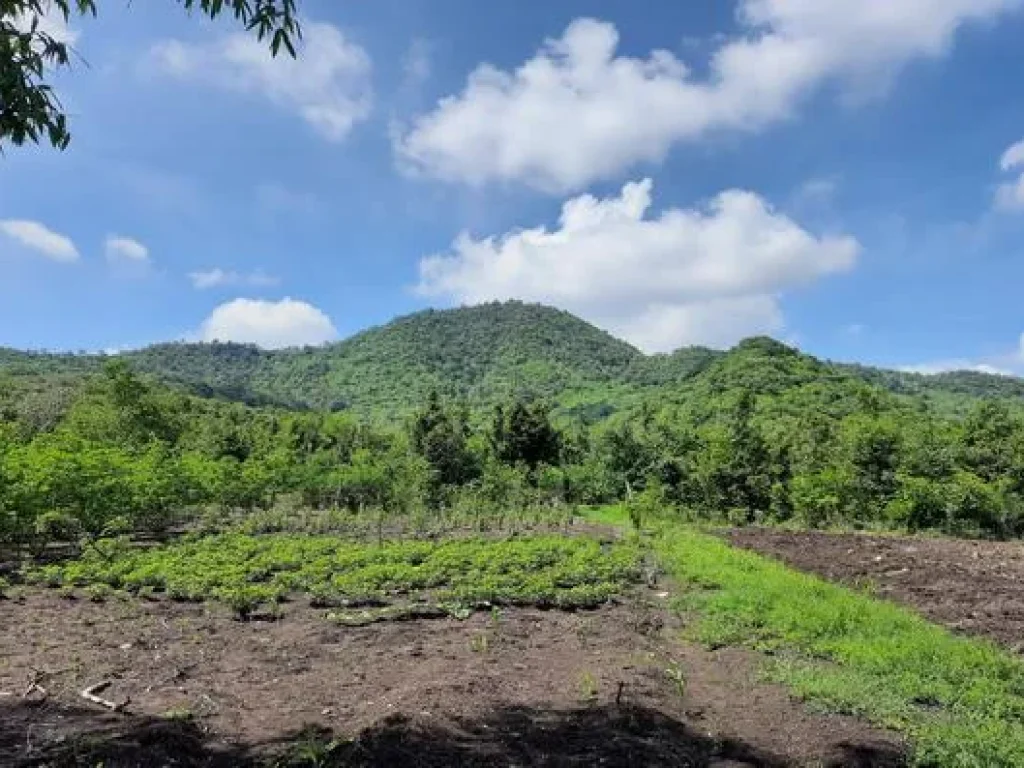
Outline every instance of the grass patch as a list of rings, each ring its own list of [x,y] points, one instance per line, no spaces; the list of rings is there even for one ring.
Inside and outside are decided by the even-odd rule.
[[[240,618],[247,618],[259,609],[304,593],[313,605],[349,609],[416,603],[468,606],[533,605],[568,608],[596,606],[608,600],[639,576],[640,550],[627,543],[603,544],[591,538],[541,535],[505,539],[463,538],[440,542],[410,541],[386,543],[382,546],[342,540],[332,536],[223,534],[198,538],[151,549],[138,549],[123,541],[112,541],[74,561],[33,570],[25,574],[28,581],[62,589],[105,588],[187,601],[217,600],[230,605]],[[376,614],[366,612],[334,615],[364,622]]]
[[[679,526],[665,525],[654,538],[654,550],[665,569],[689,589],[679,600],[679,608],[697,618],[689,630],[693,638],[710,645],[739,645],[774,653],[766,672],[772,680],[786,684],[799,696],[835,711],[857,715],[907,734],[914,745],[914,763],[923,766],[1024,766],[1024,661],[986,641],[958,637],[910,611],[793,570],[758,555],[736,549],[711,536]]]
[[[579,509],[581,517],[591,523],[616,526],[625,526],[630,524],[630,519],[625,504],[611,504],[602,506],[586,507]]]

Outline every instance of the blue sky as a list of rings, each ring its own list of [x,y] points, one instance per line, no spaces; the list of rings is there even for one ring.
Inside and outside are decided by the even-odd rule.
[[[302,1],[306,35],[298,62],[273,60],[229,23],[189,18],[171,1],[107,5],[96,20],[75,20],[68,31],[81,58],[55,80],[73,123],[70,149],[8,148],[0,163],[0,345],[52,349],[117,349],[178,338],[252,340],[267,346],[326,342],[415,309],[514,297],[562,306],[653,352],[694,343],[727,346],[748,334],[768,333],[820,356],[929,370],[959,366],[1024,372],[1020,291],[1024,269],[1024,147],[1024,108],[1018,76],[1024,67],[1024,0],[740,0],[734,3],[474,3],[457,0]]]

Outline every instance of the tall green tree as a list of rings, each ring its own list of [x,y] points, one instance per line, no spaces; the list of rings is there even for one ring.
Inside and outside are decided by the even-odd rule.
[[[464,410],[457,410],[446,406],[436,392],[432,392],[423,408],[413,417],[410,433],[411,446],[426,462],[430,477],[431,503],[437,506],[442,500],[444,489],[462,485],[479,476],[480,470],[479,462],[469,446],[470,432],[467,415]]]
[[[753,420],[756,399],[751,391],[744,389],[738,395],[729,415],[725,431],[726,442],[723,460],[714,470],[714,480],[726,508],[744,510],[749,523],[754,520],[758,512],[767,512],[771,506],[772,469],[769,451],[764,439]]]
[[[561,441],[559,432],[550,422],[550,409],[540,400],[534,400],[528,403],[520,399],[515,401],[510,408],[496,407],[492,421],[491,440],[495,454],[507,464],[525,464],[532,472],[541,464],[555,465],[559,463]]]
[[[842,426],[842,437],[847,459],[851,467],[856,501],[852,512],[856,517],[867,520],[881,517],[882,511],[896,493],[898,487],[897,474],[900,463],[902,435],[898,426],[891,418],[877,417],[861,413],[846,419]]]

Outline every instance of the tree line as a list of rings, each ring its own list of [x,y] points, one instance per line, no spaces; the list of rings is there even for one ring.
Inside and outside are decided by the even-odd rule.
[[[372,424],[342,412],[257,408],[198,397],[145,380],[122,361],[113,361],[79,393],[60,389],[26,397],[0,408],[0,542],[38,548],[51,541],[132,531],[158,533],[212,510],[242,514],[282,507],[427,518],[458,507],[485,518],[528,506],[560,507],[624,502],[637,511],[654,510],[736,524],[774,522],[816,527],[835,525],[941,531],[960,535],[1019,536],[1024,530],[1024,420],[1002,400],[980,400],[964,418],[954,418],[887,399],[865,386],[843,396],[813,385],[811,392],[831,406],[812,407],[790,390],[757,394],[747,386],[713,388],[684,402],[648,401],[596,424],[553,418],[550,402],[516,396],[493,408],[476,408],[431,393],[414,413],[390,425]]]

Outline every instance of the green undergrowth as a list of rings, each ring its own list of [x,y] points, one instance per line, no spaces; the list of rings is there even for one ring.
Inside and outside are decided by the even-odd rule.
[[[329,616],[340,623],[366,623],[373,620],[410,617],[410,611],[436,611],[455,616],[466,607],[493,605],[531,605],[566,608],[593,607],[610,599],[638,578],[641,554],[636,545],[623,542],[603,543],[592,538],[549,535],[521,536],[506,539],[466,538],[439,541],[395,541],[378,545],[343,540],[332,536],[223,534],[202,537],[142,550],[123,540],[100,541],[77,560],[28,571],[27,581],[61,589],[106,586],[148,597],[190,601],[217,600],[229,605],[241,618],[304,594],[313,606],[334,609]]]
[[[712,646],[743,646],[770,653],[767,678],[788,685],[798,696],[833,711],[857,715],[906,734],[913,744],[913,764],[924,766],[1024,766],[1024,661],[986,641],[959,637],[927,621],[911,611],[796,571],[756,554],[735,549],[715,537],[675,524],[662,524],[653,537],[654,550],[663,568],[687,588],[678,600],[677,608],[693,619],[688,631],[692,638]]]

